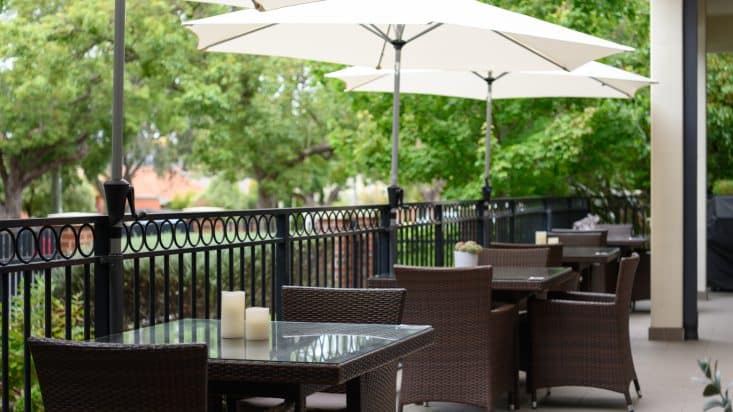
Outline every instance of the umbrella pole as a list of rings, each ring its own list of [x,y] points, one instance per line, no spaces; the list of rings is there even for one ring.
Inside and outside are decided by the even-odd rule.
[[[108,276],[102,270],[95,274],[98,317],[102,323],[96,323],[98,336],[102,336],[106,333],[118,333],[123,331],[123,289],[121,244],[125,206],[125,201],[130,195],[130,184],[122,178],[123,135],[124,129],[124,75],[125,53],[125,0],[115,0],[115,15],[113,93],[111,180],[104,184],[108,212],[109,226],[108,235],[109,239],[107,264]],[[135,210],[132,202],[131,209]]]
[[[401,101],[400,95],[402,47],[407,43],[401,39],[405,27],[398,25],[396,28],[396,39],[392,41],[395,52],[395,56],[393,102],[392,147],[391,160],[390,186],[388,188],[388,195],[390,211],[390,249],[389,256],[390,270],[397,262],[397,234],[398,214],[399,208],[403,201],[403,191],[398,184],[398,163]]]
[[[492,87],[495,79],[490,74],[485,80],[487,84],[486,119],[485,154],[485,162],[483,196],[483,203],[482,212],[483,224],[481,228],[483,232],[482,234],[483,245],[488,246],[491,242],[491,210],[490,203],[492,191],[491,182],[491,145],[493,117],[492,104],[493,94]]]
[[[493,113],[492,107],[493,103],[493,98],[492,91],[494,79],[490,74],[489,77],[485,79],[487,83],[486,119],[485,153],[485,160],[484,181],[485,185],[483,191],[483,197],[486,202],[490,202],[492,189],[491,184],[491,143],[492,135]]]

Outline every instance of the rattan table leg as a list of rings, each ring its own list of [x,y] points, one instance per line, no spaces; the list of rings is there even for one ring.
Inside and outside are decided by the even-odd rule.
[[[347,404],[347,412],[362,412],[361,387],[361,377],[357,377],[347,382],[346,386]]]

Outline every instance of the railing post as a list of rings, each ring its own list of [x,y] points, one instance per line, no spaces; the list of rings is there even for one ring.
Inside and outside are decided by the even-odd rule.
[[[389,273],[392,273],[394,264],[397,264],[397,255],[398,251],[397,247],[398,215],[400,206],[403,204],[404,193],[403,189],[396,185],[388,186],[389,212],[389,246],[390,244],[389,253]]]
[[[94,289],[95,293],[94,308],[94,330],[97,337],[110,335],[110,266],[108,260],[110,242],[109,235],[109,226],[107,220],[96,223],[94,229],[94,247],[95,255],[98,259],[94,266]]]
[[[516,209],[516,201],[514,200],[510,200],[510,213],[509,220],[510,238],[510,242],[512,243],[516,243],[515,231]]]
[[[553,212],[549,202],[547,198],[543,198],[543,206],[545,213],[545,231],[550,232],[552,228],[552,218],[553,218],[552,214]]]
[[[443,224],[443,205],[437,204],[434,207],[434,264],[436,267],[440,267],[444,266],[444,252],[445,244]]]
[[[476,204],[476,208],[477,234],[477,238],[476,240],[478,244],[487,247],[491,242],[489,230],[490,226],[489,203],[484,201],[478,201]]]
[[[274,284],[275,290],[275,311],[279,320],[282,316],[282,307],[281,292],[283,286],[290,284],[290,275],[291,271],[290,264],[291,260],[290,257],[291,249],[289,219],[289,213],[284,213],[276,215],[276,236],[278,240],[275,252],[275,280]]]
[[[380,229],[378,234],[379,238],[377,254],[378,254],[378,274],[388,274],[392,272],[392,267],[390,263],[391,236],[390,235],[390,207],[386,205],[381,207],[380,208]]]

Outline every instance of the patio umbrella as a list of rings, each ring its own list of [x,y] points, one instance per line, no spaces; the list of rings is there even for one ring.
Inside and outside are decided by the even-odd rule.
[[[242,8],[255,8],[261,11],[272,10],[284,7],[287,7],[320,0],[190,0],[188,1],[225,5]]]
[[[438,95],[482,100],[486,100],[487,122],[485,164],[485,195],[490,194],[491,138],[492,110],[492,99],[564,97],[597,98],[632,98],[638,89],[650,85],[653,81],[645,77],[596,62],[589,62],[570,72],[557,70],[547,71],[528,71],[502,72],[494,75],[490,72],[466,71],[403,70],[401,74],[401,91],[406,93]],[[392,92],[392,85],[395,71],[362,67],[351,67],[325,75],[346,82],[346,91],[371,92]]]
[[[241,53],[298,58],[346,64],[382,67],[384,61],[394,61],[392,159],[389,187],[397,188],[400,93],[400,70],[404,68],[427,69],[492,71],[573,69],[589,61],[631,49],[627,47],[520,14],[508,11],[472,0],[325,0],[261,13],[243,10],[185,23],[199,38],[199,47],[205,51]]]

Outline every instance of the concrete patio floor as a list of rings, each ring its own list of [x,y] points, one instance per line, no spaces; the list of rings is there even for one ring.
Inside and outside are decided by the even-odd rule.
[[[701,338],[698,342],[673,343],[663,342],[651,342],[646,338],[650,321],[648,301],[637,304],[637,311],[631,315],[631,337],[634,360],[642,388],[643,399],[637,399],[632,389],[635,412],[656,412],[703,411],[702,386],[691,381],[692,376],[700,376],[696,360],[705,357],[719,360],[724,383],[733,381],[733,294],[713,293],[708,301],[700,301],[699,333]],[[572,388],[553,388],[550,398],[543,398],[543,392],[538,393],[540,401],[537,411],[626,411],[623,395],[596,389]],[[405,412],[454,412],[463,411],[468,412],[481,411],[482,409],[455,404],[431,403],[429,408],[413,405],[405,408]],[[523,394],[520,410],[530,410],[528,397]],[[498,411],[505,411],[506,401],[496,406]]]

